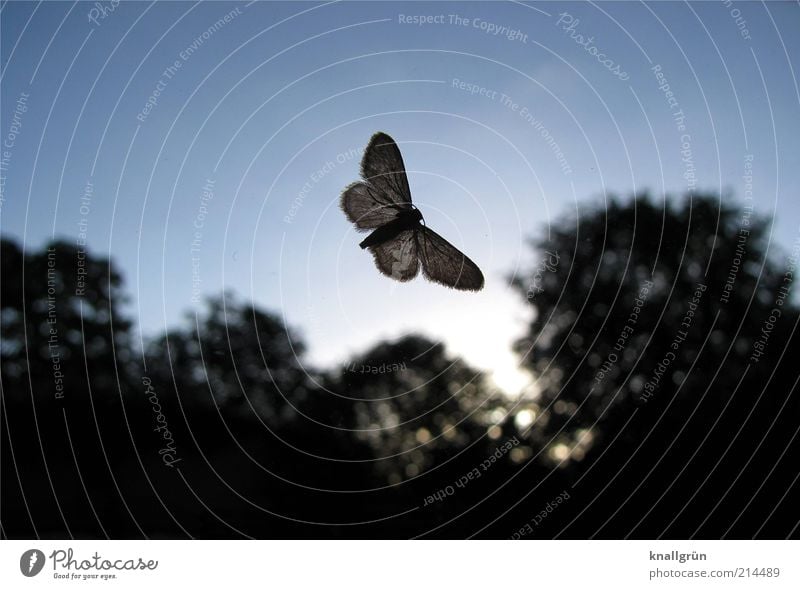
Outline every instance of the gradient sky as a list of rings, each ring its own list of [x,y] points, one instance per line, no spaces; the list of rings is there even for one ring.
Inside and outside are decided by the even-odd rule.
[[[545,235],[549,223],[615,193],[681,194],[689,185],[681,152],[687,134],[698,190],[722,191],[726,199],[742,202],[745,159],[752,154],[754,200],[758,211],[775,216],[772,247],[787,248],[800,230],[800,98],[796,73],[800,54],[800,6],[796,3],[599,3],[595,4],[369,3],[124,2],[102,15],[94,2],[5,2],[0,9],[2,40],[2,139],[18,127],[12,147],[4,147],[2,233],[36,249],[55,235],[76,242],[82,217],[91,252],[111,256],[124,275],[131,301],[124,307],[144,335],[154,335],[200,305],[193,301],[193,277],[204,297],[228,289],[282,314],[289,325],[299,327],[318,366],[339,362],[379,340],[413,330],[426,333],[480,368],[495,371],[499,383],[513,390],[521,385],[509,347],[530,313],[508,285],[510,276],[533,262],[525,237]],[[414,200],[431,226],[479,263],[488,281],[481,293],[459,293],[425,281],[398,284],[379,274],[337,205],[341,189],[358,177],[360,155],[370,136],[379,129],[393,136],[402,149]],[[679,106],[671,108],[653,70],[659,66]],[[419,25],[401,22],[401,16],[437,16],[436,22]],[[600,62],[592,47],[619,66],[616,74]],[[673,113],[684,112],[686,130],[678,130]],[[81,204],[89,181],[93,190],[87,210]],[[227,13],[230,22],[214,26]]]

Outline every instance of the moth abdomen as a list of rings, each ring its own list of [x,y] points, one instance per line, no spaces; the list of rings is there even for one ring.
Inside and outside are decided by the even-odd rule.
[[[363,249],[372,246],[378,245],[394,239],[402,232],[409,229],[413,229],[419,222],[415,216],[401,214],[392,221],[372,231],[359,245]]]

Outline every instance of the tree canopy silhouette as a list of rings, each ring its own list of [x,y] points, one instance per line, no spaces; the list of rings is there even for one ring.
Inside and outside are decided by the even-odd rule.
[[[210,299],[167,332],[145,340],[139,350],[123,308],[122,278],[110,262],[60,241],[26,253],[11,241],[2,240],[0,376],[2,532],[5,537],[272,537],[519,537],[646,537],[782,537],[792,532],[788,492],[796,484],[797,438],[797,307],[789,294],[800,251],[800,239],[788,257],[769,246],[769,222],[714,195],[693,195],[660,203],[646,196],[583,207],[578,218],[564,217],[531,244],[540,260],[513,283],[533,314],[515,348],[536,382],[533,391],[514,399],[439,343],[415,334],[376,343],[327,371],[307,363],[305,342],[280,317],[228,292]]]
[[[109,506],[118,495],[110,473],[124,462],[130,444],[123,435],[126,420],[119,410],[119,397],[131,384],[126,364],[131,360],[130,324],[118,310],[125,300],[121,278],[107,259],[91,256],[81,248],[60,240],[45,245],[41,250],[24,252],[16,243],[3,239],[0,243],[0,293],[2,332],[0,381],[2,385],[3,428],[8,444],[3,444],[2,467],[3,531],[20,537],[33,534],[58,536],[69,530],[85,529],[87,534],[103,535],[95,512]]]
[[[577,477],[584,470],[573,463],[586,457],[592,471],[583,486],[614,484],[596,503],[609,536],[644,517],[639,533],[679,517],[670,531],[713,531],[705,517],[743,468],[741,458],[758,450],[756,460],[748,464],[752,475],[735,483],[749,490],[753,475],[771,467],[781,442],[756,447],[777,418],[788,426],[789,408],[779,411],[787,399],[797,411],[796,397],[791,397],[797,372],[785,360],[796,348],[797,309],[785,295],[786,259],[766,250],[769,222],[714,195],[691,194],[680,200],[658,202],[644,195],[626,202],[612,198],[605,206],[591,205],[578,218],[566,217],[549,229],[549,238],[533,241],[541,262],[528,274],[515,277],[515,286],[535,310],[526,335],[514,345],[540,386],[540,413],[528,439],[532,445],[549,447],[547,455],[554,463],[572,463]],[[642,482],[643,472],[649,489],[671,490],[660,504],[647,495],[630,495]],[[702,493],[687,507],[686,503],[707,476],[715,477],[720,493]],[[570,529],[576,536],[598,524],[588,513]],[[733,514],[740,504],[719,506],[719,518]],[[765,348],[759,344],[765,324],[770,334]],[[622,506],[616,503],[621,492],[626,498]],[[620,518],[608,524],[609,513]],[[731,516],[750,532],[743,520]]]

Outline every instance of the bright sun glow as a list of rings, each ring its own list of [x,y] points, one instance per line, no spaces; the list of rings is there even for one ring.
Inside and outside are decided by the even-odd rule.
[[[379,321],[369,321],[355,329],[333,329],[324,336],[311,341],[312,360],[324,366],[344,362],[350,354],[364,351],[369,345],[388,339],[394,339],[406,333],[420,333],[445,345],[450,356],[461,358],[474,368],[487,374],[493,383],[513,400],[523,393],[528,398],[536,398],[536,390],[533,377],[525,370],[519,368],[519,359],[512,349],[513,342],[523,334],[527,325],[524,308],[520,305],[518,295],[509,290],[506,285],[488,281],[485,291],[480,295],[453,295],[462,297],[457,304],[448,302],[415,309],[413,326],[408,324],[408,317],[398,313],[381,316]]]
[[[509,396],[515,398],[522,392],[533,396],[533,378],[527,371],[520,369],[518,357],[511,349],[513,342],[524,333],[526,323],[512,311],[520,309],[517,295],[503,286],[487,283],[486,296],[469,306],[468,315],[464,318],[464,309],[459,308],[439,309],[431,319],[431,327],[441,334],[450,353],[459,355],[472,366],[489,374],[493,382]]]

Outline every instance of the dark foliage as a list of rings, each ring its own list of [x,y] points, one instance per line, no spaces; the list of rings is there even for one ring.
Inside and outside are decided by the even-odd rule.
[[[276,316],[228,294],[208,302],[180,325],[140,348],[119,305],[124,301],[121,279],[109,261],[89,256],[62,242],[32,253],[2,240],[1,311],[2,535],[7,538],[62,537],[468,537],[785,537],[796,523],[788,516],[797,490],[797,309],[783,292],[788,265],[784,253],[767,250],[767,224],[709,196],[695,196],[669,206],[644,197],[582,211],[579,220],[567,218],[550,228],[549,239],[532,243],[542,261],[514,282],[533,313],[526,335],[516,345],[540,393],[512,399],[496,389],[488,378],[436,343],[414,334],[381,343],[326,372],[308,365],[302,340]]]

